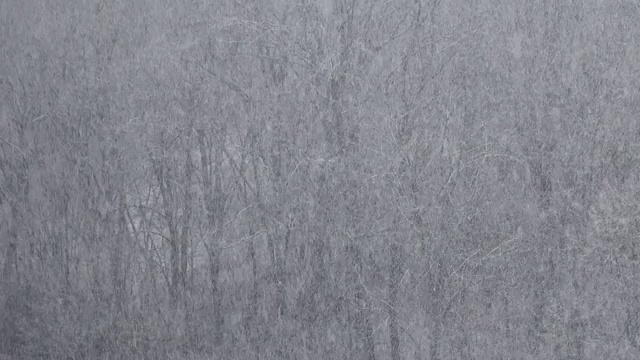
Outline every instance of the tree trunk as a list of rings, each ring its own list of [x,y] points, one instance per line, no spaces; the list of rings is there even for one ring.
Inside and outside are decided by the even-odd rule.
[[[398,326],[397,296],[401,273],[399,257],[400,255],[398,246],[395,242],[390,245],[389,281],[388,286],[389,298],[390,314],[389,331],[391,350],[391,356],[392,360],[400,360],[400,340]]]
[[[221,309],[221,298],[218,287],[219,272],[220,268],[219,263],[219,257],[215,251],[216,250],[209,250],[209,258],[210,280],[212,288],[212,298],[214,314],[214,341],[216,345],[221,345],[223,341],[223,331],[224,321]]]
[[[117,314],[121,314],[124,310],[125,283],[126,279],[122,272],[123,268],[123,248],[125,245],[125,241],[124,241],[128,234],[128,230],[126,218],[126,201],[125,196],[122,192],[119,197],[118,224],[118,232],[115,238],[115,243],[112,252],[112,260],[111,264],[112,278],[112,284]]]
[[[212,288],[212,299],[214,311],[215,332],[214,339],[216,345],[221,345],[223,341],[223,333],[224,319],[222,313],[222,302],[221,295],[219,291],[219,284],[220,258],[219,249],[221,245],[224,227],[224,196],[222,193],[222,173],[223,149],[224,143],[221,141],[216,147],[213,162],[215,162],[215,170],[212,166],[211,151],[212,146],[206,137],[204,130],[198,130],[198,140],[200,151],[201,169],[203,177],[203,191],[205,198],[205,206],[207,213],[207,220],[209,229],[213,231],[213,236],[210,243],[207,246],[209,252],[210,270],[210,280]],[[214,170],[215,172],[215,182],[212,180]]]
[[[191,279],[188,275],[188,252],[190,245],[189,235],[192,210],[192,189],[191,191],[193,166],[192,163],[191,150],[187,148],[186,153],[185,176],[185,200],[183,212],[183,217],[182,230],[180,242],[180,269],[183,293],[183,301],[185,308],[185,325],[188,341],[191,348],[196,346],[195,330],[193,328],[193,324],[191,314],[192,310],[190,300],[191,283],[187,280]]]
[[[362,343],[365,358],[369,360],[375,360],[375,346],[372,326],[369,317],[369,306],[365,287],[361,278],[363,265],[360,251],[355,244],[350,244],[349,251],[354,267],[352,271],[352,278],[350,283],[356,288],[355,295],[356,306],[355,313],[355,326],[358,332],[358,340],[356,344]]]
[[[9,244],[5,251],[5,259],[3,267],[2,276],[2,282],[3,288],[7,286],[12,282],[14,274],[14,270],[17,274],[17,247],[15,241],[16,236],[12,234],[12,239]]]
[[[15,320],[11,316],[9,305],[7,298],[14,290],[14,270],[17,274],[17,251],[16,244],[12,241],[15,241],[15,235],[12,234],[12,239],[5,251],[5,256],[2,274],[0,281],[0,352],[13,353],[16,349],[18,339],[16,332]]]
[[[182,286],[185,290],[187,287],[188,257],[190,224],[192,211],[192,193],[191,189],[193,168],[192,164],[191,151],[187,149],[186,153],[185,180],[185,202],[184,206],[182,232],[180,243],[180,269],[182,282]]]
[[[179,286],[181,282],[180,265],[180,240],[178,236],[177,225],[175,221],[174,204],[175,199],[172,189],[173,180],[169,169],[162,160],[158,160],[152,159],[162,199],[165,220],[169,231],[170,261],[171,277],[169,283],[169,288],[170,298],[172,306],[176,306],[179,296]]]
[[[430,360],[438,360],[439,358],[439,345],[441,333],[441,329],[440,320],[436,319],[432,330],[430,346]]]

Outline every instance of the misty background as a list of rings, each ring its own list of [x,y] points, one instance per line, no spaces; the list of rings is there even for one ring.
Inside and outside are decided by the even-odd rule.
[[[640,5],[637,0],[586,1],[464,0],[280,0],[260,1],[134,0],[2,0],[0,8],[0,359],[640,359],[640,172]]]

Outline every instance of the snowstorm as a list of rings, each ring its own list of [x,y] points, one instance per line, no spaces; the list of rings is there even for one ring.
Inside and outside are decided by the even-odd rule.
[[[112,0],[0,0],[0,359],[187,359],[383,360],[514,359],[640,359],[640,3],[636,0]]]

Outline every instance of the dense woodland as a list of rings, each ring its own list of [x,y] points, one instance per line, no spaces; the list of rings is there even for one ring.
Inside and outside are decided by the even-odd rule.
[[[640,4],[635,0],[595,1],[449,0],[180,0],[4,0],[0,2],[0,355],[13,359],[640,359]]]

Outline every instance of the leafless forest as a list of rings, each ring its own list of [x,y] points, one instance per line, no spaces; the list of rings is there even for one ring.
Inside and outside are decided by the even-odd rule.
[[[0,5],[0,359],[14,359],[639,359],[640,353],[640,6],[638,0],[583,1],[471,0],[1,0]]]

